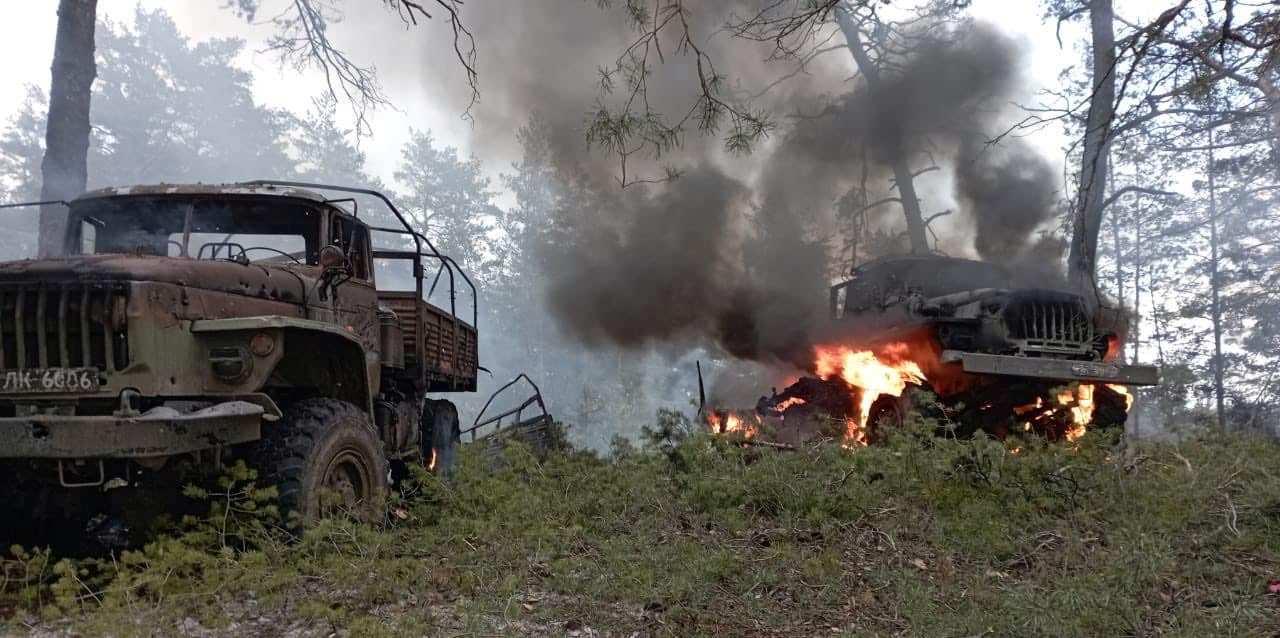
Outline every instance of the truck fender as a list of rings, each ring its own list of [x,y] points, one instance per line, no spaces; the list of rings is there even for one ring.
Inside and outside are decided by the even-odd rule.
[[[366,359],[366,348],[355,335],[331,323],[307,319],[279,316],[263,316],[192,321],[191,331],[196,334],[256,333],[263,332],[275,338],[276,359],[270,375],[274,379],[287,381],[293,385],[312,385],[320,390],[322,395],[349,401],[372,415],[372,388],[376,387],[377,379],[371,379]]]

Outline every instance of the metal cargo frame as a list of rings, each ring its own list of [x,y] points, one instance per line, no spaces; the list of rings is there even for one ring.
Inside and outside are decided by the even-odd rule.
[[[397,292],[378,292],[379,300],[387,302],[396,313],[408,312],[411,316],[401,315],[401,324],[407,338],[412,338],[414,353],[406,352],[406,358],[417,362],[414,371],[424,389],[429,392],[475,391],[477,383],[478,364],[478,297],[475,285],[454,259],[440,252],[428,238],[415,230],[402,212],[383,193],[371,189],[315,183],[275,180],[253,180],[245,184],[317,189],[370,196],[379,199],[401,224],[402,228],[368,226],[369,230],[407,236],[414,242],[413,250],[371,250],[372,259],[390,259],[411,261],[415,286],[412,306],[407,304],[407,295]],[[471,291],[471,320],[469,325],[459,316],[457,306],[457,274]],[[448,315],[426,300],[435,290],[446,273],[449,290]],[[423,265],[424,258],[439,262],[429,289],[425,285],[426,271]],[[330,204],[346,200],[325,200]],[[429,365],[433,361],[440,365]]]

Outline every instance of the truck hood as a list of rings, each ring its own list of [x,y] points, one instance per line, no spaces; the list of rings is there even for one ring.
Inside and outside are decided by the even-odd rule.
[[[66,257],[0,262],[0,283],[67,283],[147,281],[175,284],[186,287],[275,299],[299,304],[307,291],[315,285],[320,270],[316,266],[254,263],[248,265],[227,261],[141,255],[86,255]]]

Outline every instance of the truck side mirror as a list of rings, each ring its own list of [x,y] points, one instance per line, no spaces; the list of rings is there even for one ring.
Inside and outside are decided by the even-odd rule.
[[[322,248],[318,256],[318,262],[322,269],[319,285],[319,295],[321,300],[327,300],[331,294],[336,295],[337,288],[351,278],[347,253],[337,245],[331,244]]]
[[[318,262],[320,266],[326,270],[337,269],[345,265],[347,258],[346,253],[337,245],[331,244],[322,248],[318,257]]]

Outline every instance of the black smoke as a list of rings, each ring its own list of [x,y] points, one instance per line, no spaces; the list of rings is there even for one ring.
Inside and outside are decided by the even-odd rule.
[[[711,341],[733,356],[748,359],[794,359],[807,349],[808,327],[821,301],[822,250],[810,243],[788,215],[776,224],[767,211],[753,210],[748,186],[705,163],[687,171],[681,178],[658,188],[635,187],[618,193],[599,194],[561,219],[576,226],[559,241],[545,243],[540,256],[549,276],[548,307],[564,329],[591,345],[618,345],[635,348],[675,343],[697,345]],[[744,233],[744,220],[753,222]]]
[[[820,117],[803,118],[791,129],[770,162],[759,185],[770,200],[794,207],[814,204],[815,193],[829,199],[853,186],[866,173],[872,183],[886,183],[893,178],[892,164],[903,160],[914,173],[933,165],[951,170],[954,201],[974,232],[974,254],[981,259],[1007,264],[1021,258],[1035,242],[1035,232],[1054,216],[1058,181],[1051,164],[1023,140],[1007,137],[994,144],[986,143],[1007,128],[1010,117],[1007,105],[1024,91],[1021,44],[991,26],[973,22],[926,41],[905,59],[900,69],[882,79],[874,92],[866,81],[834,100]],[[901,224],[900,207],[892,207],[893,219]]]
[[[1031,251],[1035,244],[1029,238],[1051,218],[1056,203],[1053,167],[1023,141],[1014,139],[997,146],[984,149],[974,142],[962,146],[962,157],[971,159],[958,162],[955,168],[955,189],[958,202],[964,210],[971,211],[970,215],[975,227],[975,250],[982,259],[1000,263],[1012,263]]]
[[[483,153],[496,150],[511,156],[510,136],[533,111],[545,115],[552,131],[551,151],[559,171],[585,193],[559,210],[560,239],[545,246],[540,255],[548,281],[547,306],[567,334],[586,344],[641,348],[661,344],[705,344],[742,359],[796,361],[807,355],[809,337],[824,319],[825,291],[832,270],[828,254],[838,230],[831,214],[837,199],[863,178],[890,198],[891,166],[904,160],[916,171],[934,162],[951,177],[954,192],[927,192],[932,199],[952,198],[975,238],[971,251],[983,259],[1006,262],[1022,258],[1036,242],[1034,233],[1051,217],[1056,182],[1048,164],[1021,142],[984,143],[1009,122],[1009,105],[1025,92],[1022,45],[988,24],[965,22],[931,29],[885,73],[877,91],[853,75],[852,59],[839,50],[810,65],[808,72],[762,96],[756,105],[780,116],[782,125],[767,146],[748,158],[725,158],[720,137],[687,131],[682,146],[661,159],[684,172],[675,181],[619,189],[617,157],[585,145],[584,127],[597,95],[596,70],[607,65],[638,36],[618,9],[603,10],[577,0],[551,3],[470,3],[466,15],[483,45],[481,103],[474,109],[476,138]],[[789,69],[765,61],[769,50],[715,32],[731,9],[751,6],[750,2],[694,4],[700,41],[744,94],[767,84]],[[669,54],[648,82],[653,106],[673,116],[687,109],[697,87],[689,57]],[[899,207],[882,207],[879,221],[892,229],[904,226]],[[658,166],[636,157],[631,169],[655,175]]]

